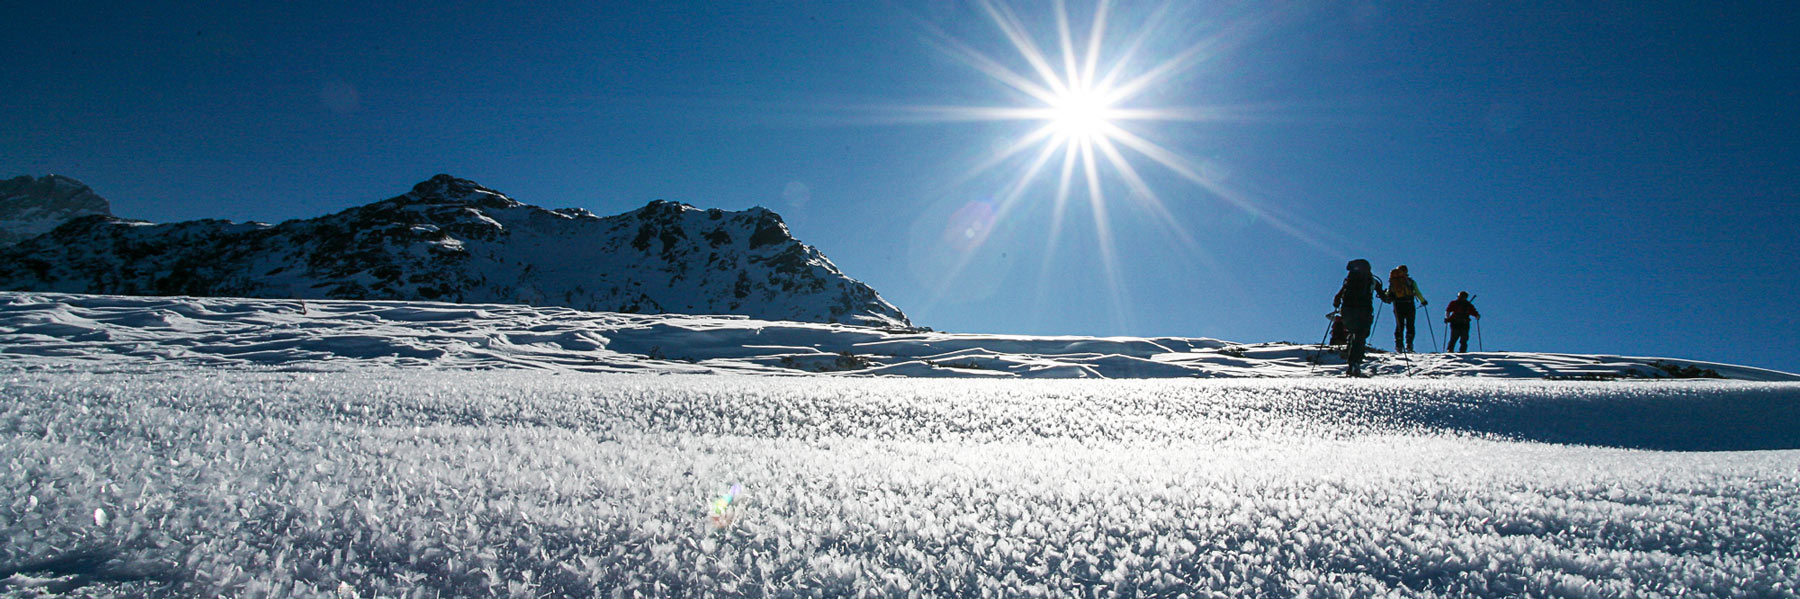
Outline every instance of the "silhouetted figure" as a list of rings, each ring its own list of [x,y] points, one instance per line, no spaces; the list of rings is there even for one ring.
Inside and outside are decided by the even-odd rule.
[[[1415,317],[1416,311],[1414,300],[1418,301],[1418,306],[1428,305],[1416,283],[1409,275],[1407,266],[1401,265],[1391,271],[1388,289],[1388,298],[1393,305],[1393,312],[1395,316],[1395,351],[1412,352],[1416,335]]]
[[[1480,319],[1480,314],[1469,300],[1469,292],[1463,291],[1458,293],[1458,298],[1446,306],[1446,317],[1443,321],[1450,324],[1450,337],[1446,348],[1446,352],[1467,352],[1471,319]],[[1456,349],[1460,340],[1460,349]]]
[[[1346,267],[1349,272],[1334,300],[1334,306],[1340,309],[1349,337],[1346,359],[1349,365],[1345,376],[1364,376],[1360,369],[1364,357],[1367,338],[1373,325],[1374,298],[1385,297],[1386,293],[1378,279],[1372,275],[1370,263],[1363,259],[1349,261]]]

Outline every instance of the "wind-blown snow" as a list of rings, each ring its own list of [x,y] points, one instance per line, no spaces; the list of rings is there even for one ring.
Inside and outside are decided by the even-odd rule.
[[[757,320],[730,316],[639,315],[505,304],[109,296],[0,292],[0,359],[57,364],[75,360],[107,368],[273,367],[310,370],[378,367],[527,368],[562,371],[787,374],[826,373],[877,376],[995,378],[1301,377],[1340,374],[1342,362],[1335,353],[1316,346],[1279,343],[1241,344],[1205,338],[1055,337],[902,332],[844,325]],[[1380,376],[1537,378],[1653,378],[1666,376],[1671,368],[1690,367],[1738,380],[1798,381],[1800,376],[1763,369],[1663,358],[1493,352],[1461,354],[1375,354],[1364,370]]]
[[[846,343],[893,367],[945,355],[1110,369],[1134,360],[1180,369],[1198,366],[1161,353],[1202,354],[1238,347],[1217,341],[882,334],[868,329],[716,318],[627,316],[488,305],[253,301],[0,294],[0,596],[809,597],[872,596],[1039,597],[1795,597],[1800,559],[1800,384],[1738,381],[1561,381],[1391,376],[1379,379],[938,380],[741,374],[799,372],[773,355],[849,359],[823,349]],[[1237,373],[1272,373],[1253,351],[1231,351]],[[675,353],[706,352],[691,364]]]

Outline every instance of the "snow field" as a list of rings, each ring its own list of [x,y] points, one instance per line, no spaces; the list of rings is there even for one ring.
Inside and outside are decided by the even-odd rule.
[[[333,371],[379,368],[526,369],[568,372],[771,374],[798,376],[896,376],[924,378],[1136,379],[1149,378],[1309,378],[1343,373],[1343,361],[1327,348],[1280,343],[1239,344],[1207,338],[1061,337],[912,332],[816,323],[766,321],[729,316],[619,314],[522,305],[326,300],[111,296],[0,292],[0,361],[24,367],[97,370],[180,371],[195,368],[270,369]],[[1800,375],[1739,366],[1671,359],[1513,352],[1459,354],[1374,354],[1365,369],[1382,378],[1628,379],[1665,377],[1685,369],[1736,380],[1800,383]]]
[[[1800,574],[1800,432],[1747,434],[1726,452],[1647,451],[1619,446],[1679,446],[1679,441],[1541,419],[1575,417],[1628,421],[1641,412],[1673,414],[1697,402],[1726,415],[1687,423],[1715,429],[1789,417],[1800,394],[1793,385],[1271,381],[973,381],[604,375],[406,370],[325,373],[189,371],[157,375],[0,369],[0,539],[0,592],[77,591],[97,597],[167,592],[185,596],[677,596],[822,597],[833,596],[1792,597]],[[708,502],[736,483],[744,489],[718,526]],[[1516,440],[1558,435],[1578,446]]]

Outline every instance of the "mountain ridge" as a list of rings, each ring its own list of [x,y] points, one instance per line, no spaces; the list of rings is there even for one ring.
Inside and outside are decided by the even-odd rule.
[[[580,208],[550,210],[522,202],[472,181],[440,173],[398,196],[314,218],[285,221],[279,224],[202,220],[157,224],[103,215],[86,216],[0,251],[0,289],[105,294],[514,303],[633,313],[739,314],[763,319],[910,327],[909,319],[870,287],[841,273],[819,250],[794,239],[777,213],[758,207],[737,212],[658,200],[619,215],[600,217]]]
[[[111,215],[110,203],[81,181],[63,175],[52,174],[36,178],[24,175],[0,181],[0,248],[43,234],[72,219],[92,215]]]

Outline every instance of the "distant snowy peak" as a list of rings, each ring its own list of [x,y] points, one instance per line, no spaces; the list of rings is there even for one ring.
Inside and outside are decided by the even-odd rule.
[[[87,293],[515,303],[561,306],[593,311],[744,315],[762,319],[911,327],[905,315],[868,286],[845,275],[819,251],[794,239],[779,215],[762,208],[729,212],[658,200],[625,214],[602,218],[582,209],[549,210],[520,202],[469,180],[441,174],[418,184],[407,194],[317,218],[273,225],[200,221],[163,225],[108,219],[88,219],[0,253],[0,289]]]
[[[111,214],[109,203],[83,183],[70,177],[52,174],[34,179],[29,176],[20,176],[0,182],[0,246],[10,245],[49,232],[65,222],[82,216]]]

